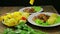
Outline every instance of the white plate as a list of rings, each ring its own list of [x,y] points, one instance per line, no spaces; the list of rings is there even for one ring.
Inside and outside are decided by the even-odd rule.
[[[25,12],[23,10],[26,8],[32,8],[30,7],[25,7],[23,8],[22,8],[18,11],[21,12]],[[34,13],[42,12],[43,10],[43,8],[41,8],[41,10],[37,12]]]
[[[28,18],[28,22],[34,25],[44,27],[51,27],[60,25],[60,23],[55,24],[46,26],[36,24],[32,19],[33,17],[38,15],[39,14],[45,14],[50,15],[54,13],[44,12],[40,12],[42,13],[35,13],[29,16]],[[58,16],[60,16],[59,14]]]

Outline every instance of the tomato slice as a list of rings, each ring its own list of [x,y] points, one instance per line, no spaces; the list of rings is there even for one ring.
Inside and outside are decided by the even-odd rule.
[[[26,20],[26,18],[24,17],[22,17],[22,20]]]

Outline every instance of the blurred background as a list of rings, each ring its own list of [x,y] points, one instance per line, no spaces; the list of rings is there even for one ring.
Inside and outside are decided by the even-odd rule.
[[[59,14],[60,12],[60,3],[59,5],[60,1],[58,0],[35,0],[34,5],[30,5],[29,2],[31,0],[0,0],[0,6],[42,6],[49,5],[53,5],[58,12]]]

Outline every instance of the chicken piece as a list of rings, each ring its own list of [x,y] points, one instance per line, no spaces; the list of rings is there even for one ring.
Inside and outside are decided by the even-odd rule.
[[[33,13],[34,11],[34,9],[32,8],[25,8],[24,11],[29,13]]]
[[[49,17],[48,15],[43,14],[39,14],[38,17],[40,19],[44,21],[42,22],[46,22]]]
[[[45,15],[46,14],[40,14],[39,13],[38,18],[43,20],[43,19]]]
[[[37,17],[35,15],[32,20],[35,21],[36,18],[37,20]]]

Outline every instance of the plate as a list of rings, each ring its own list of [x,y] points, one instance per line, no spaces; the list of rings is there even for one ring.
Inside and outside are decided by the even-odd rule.
[[[29,16],[28,18],[28,22],[32,24],[33,25],[43,27],[52,27],[60,25],[60,23],[50,25],[46,26],[40,25],[39,23],[39,25],[35,23],[32,19],[33,17],[38,15],[39,14],[45,14],[50,15],[54,13],[44,12],[40,12],[42,13],[35,13]],[[59,14],[58,16],[60,16]]]
[[[22,8],[18,11],[21,12],[25,12],[23,10],[26,8],[32,8],[30,7],[25,7],[23,8]],[[38,13],[43,11],[43,8],[41,8],[41,10],[37,12],[34,13]],[[31,12],[31,14],[32,14],[32,13]]]

